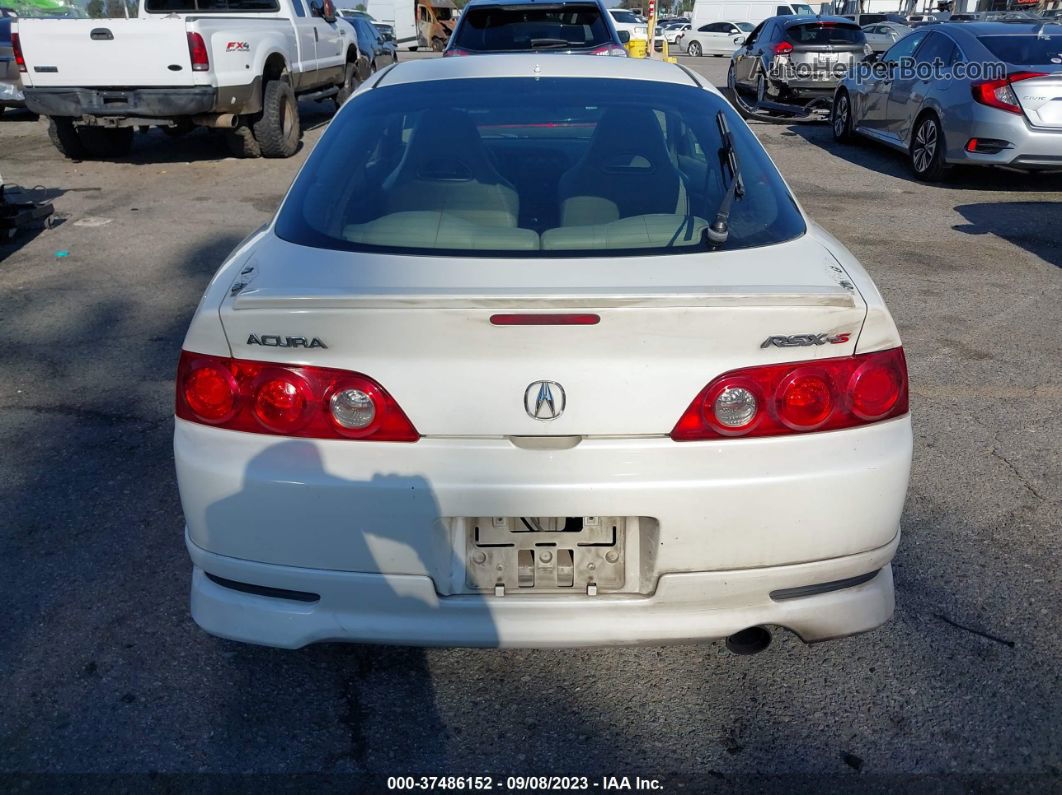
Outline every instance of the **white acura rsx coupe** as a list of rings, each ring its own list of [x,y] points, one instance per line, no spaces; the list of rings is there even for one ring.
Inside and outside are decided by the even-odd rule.
[[[808,219],[749,128],[710,84],[684,68],[653,61],[529,54],[407,62],[377,74],[338,113],[295,180],[274,220],[233,251],[205,292],[183,345],[176,385],[175,456],[193,571],[191,613],[204,629],[219,636],[287,648],[324,641],[457,646],[562,646],[659,643],[724,638],[735,652],[761,651],[779,626],[810,642],[866,631],[888,621],[894,606],[892,571],[912,452],[906,365],[896,327],[870,277],[844,246]]]

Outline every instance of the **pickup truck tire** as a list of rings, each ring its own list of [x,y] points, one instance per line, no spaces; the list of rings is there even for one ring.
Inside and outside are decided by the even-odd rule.
[[[127,156],[133,146],[134,129],[130,127],[111,129],[95,127],[81,127],[77,132],[84,147],[90,157],[103,159]]]
[[[72,120],[68,118],[49,117],[48,135],[52,143],[61,154],[70,159],[79,160],[84,159],[89,155]]]
[[[343,82],[334,98],[337,110],[341,107],[354,92],[358,85],[355,68],[355,64],[349,62],[345,65]]]
[[[261,157],[262,153],[251,126],[241,118],[236,127],[225,131],[225,142],[232,155],[239,158],[256,158]]]
[[[271,158],[284,158],[292,156],[297,150],[301,133],[297,102],[292,86],[285,80],[279,79],[266,82],[263,98],[263,108],[260,118],[254,123],[254,136],[257,141],[263,156]]]

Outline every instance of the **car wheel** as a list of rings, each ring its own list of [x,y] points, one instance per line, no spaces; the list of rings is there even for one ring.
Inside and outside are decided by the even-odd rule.
[[[266,85],[263,98],[263,108],[261,117],[254,125],[254,136],[257,141],[263,156],[271,158],[284,158],[292,156],[297,150],[301,131],[297,104],[292,86],[284,79],[270,80]]]
[[[130,152],[133,143],[134,131],[132,127],[110,129],[95,127],[83,127],[77,131],[85,150],[90,157],[106,159],[124,157]]]
[[[345,67],[344,72],[344,78],[338,92],[334,98],[337,110],[345,103],[357,88],[357,82],[355,74],[355,64],[348,62]]]
[[[251,126],[244,120],[240,119],[235,128],[225,131],[225,141],[230,152],[234,157],[248,159],[261,157],[261,150]]]
[[[910,148],[910,165],[915,176],[919,179],[927,181],[937,181],[943,178],[948,169],[944,159],[945,143],[943,133],[936,115],[929,114],[921,118],[916,125]]]
[[[445,48],[445,42],[441,39],[435,37],[432,41],[432,52],[442,52]]]
[[[838,93],[831,110],[831,124],[834,138],[837,142],[846,143],[852,142],[855,138],[850,97],[846,90]]]
[[[690,43],[687,51],[690,56],[696,57],[700,57],[702,54],[702,46],[697,42],[695,41]]]
[[[75,126],[70,118],[49,117],[49,126],[48,131],[49,137],[54,146],[61,154],[70,159],[80,160],[86,158],[88,154]]]
[[[754,114],[754,110],[744,98],[741,93],[740,89],[737,87],[733,64],[728,71],[727,82],[727,90],[728,98],[741,117],[747,119]]]

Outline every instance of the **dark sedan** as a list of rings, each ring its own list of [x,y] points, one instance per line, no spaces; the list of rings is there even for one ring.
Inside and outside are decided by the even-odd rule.
[[[397,53],[394,43],[386,41],[383,36],[369,20],[361,17],[344,17],[355,29],[359,55],[357,67],[357,77],[359,81],[364,81],[373,73],[379,69],[397,62]]]

